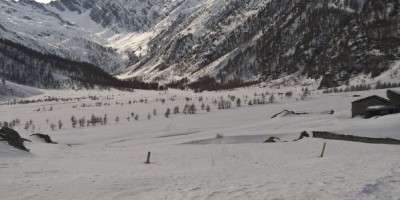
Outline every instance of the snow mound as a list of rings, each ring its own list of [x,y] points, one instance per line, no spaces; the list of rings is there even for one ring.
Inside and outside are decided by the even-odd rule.
[[[4,141],[0,141],[0,154],[2,158],[7,158],[22,157],[32,155],[27,152],[23,151],[22,151],[11,146],[5,142]],[[5,167],[3,166],[2,166],[3,168]],[[3,165],[5,165],[4,163]]]
[[[39,89],[14,83],[9,81],[6,81],[6,83],[3,87],[3,85],[0,86],[0,102],[3,101],[7,101],[16,98],[25,98],[42,94],[43,92]]]

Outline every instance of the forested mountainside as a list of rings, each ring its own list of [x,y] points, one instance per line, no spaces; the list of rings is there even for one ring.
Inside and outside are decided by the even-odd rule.
[[[287,76],[294,77],[306,77],[321,81],[321,87],[329,87],[343,84],[353,77],[362,74],[373,78],[390,68],[396,61],[400,60],[400,2],[396,0],[208,0],[204,1],[192,0],[113,1],[109,0],[65,0],[55,1],[49,4],[42,4],[29,0],[15,1],[2,1],[0,8],[3,12],[0,21],[0,30],[1,36],[40,52],[56,55],[68,59],[87,62],[97,65],[121,79],[138,79],[166,83],[183,79],[195,81],[205,77],[224,83],[234,80],[253,81],[258,80],[269,81]]]
[[[89,63],[73,61],[54,55],[48,54],[44,54],[28,48],[20,44],[4,39],[0,39],[0,77],[6,77],[8,80],[19,84],[28,85],[40,88],[52,88],[57,89],[62,88],[85,89],[94,88],[95,85],[103,87],[133,88],[152,89],[158,89],[158,84],[149,84],[130,81],[125,81],[119,80],[109,74],[100,68]]]
[[[216,13],[211,14],[209,20],[204,23],[202,34],[197,33],[195,23],[191,20],[195,19],[196,14],[192,12],[184,14],[180,17],[182,21],[168,29],[151,41],[151,46],[148,57],[132,68],[132,72],[138,71],[146,76],[154,76],[162,79],[174,75],[198,77],[210,74],[218,78],[221,82],[238,77],[245,79],[260,78],[264,80],[271,80],[291,74],[298,73],[316,79],[323,77],[322,86],[333,86],[345,82],[350,78],[359,74],[370,74],[373,78],[388,69],[392,63],[400,58],[400,9],[399,2],[394,0],[360,1],[338,1],[326,0],[322,1],[276,0],[270,1],[251,12],[251,5],[256,1],[231,1]],[[151,66],[147,73],[142,73],[141,68]]]

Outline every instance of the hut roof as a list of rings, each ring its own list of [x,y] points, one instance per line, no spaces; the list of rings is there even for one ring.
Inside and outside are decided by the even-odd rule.
[[[375,98],[383,101],[389,104],[391,104],[391,102],[389,100],[382,97],[375,95],[371,95],[373,96],[369,96],[352,102],[352,103],[356,103],[371,99]]]

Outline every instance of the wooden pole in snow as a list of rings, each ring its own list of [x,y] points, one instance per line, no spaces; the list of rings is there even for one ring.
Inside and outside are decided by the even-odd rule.
[[[320,158],[321,157],[325,156],[324,155],[324,153],[326,146],[326,142],[324,142],[323,148],[321,154]]]
[[[148,152],[147,156],[147,160],[146,160],[145,164],[150,164],[150,160],[151,152]]]

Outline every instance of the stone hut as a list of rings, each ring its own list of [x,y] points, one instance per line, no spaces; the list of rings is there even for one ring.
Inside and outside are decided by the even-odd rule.
[[[358,116],[371,117],[373,117],[369,115],[371,111],[375,112],[380,109],[378,108],[384,109],[392,107],[392,103],[388,100],[382,97],[375,95],[367,97],[352,102],[352,117]]]

